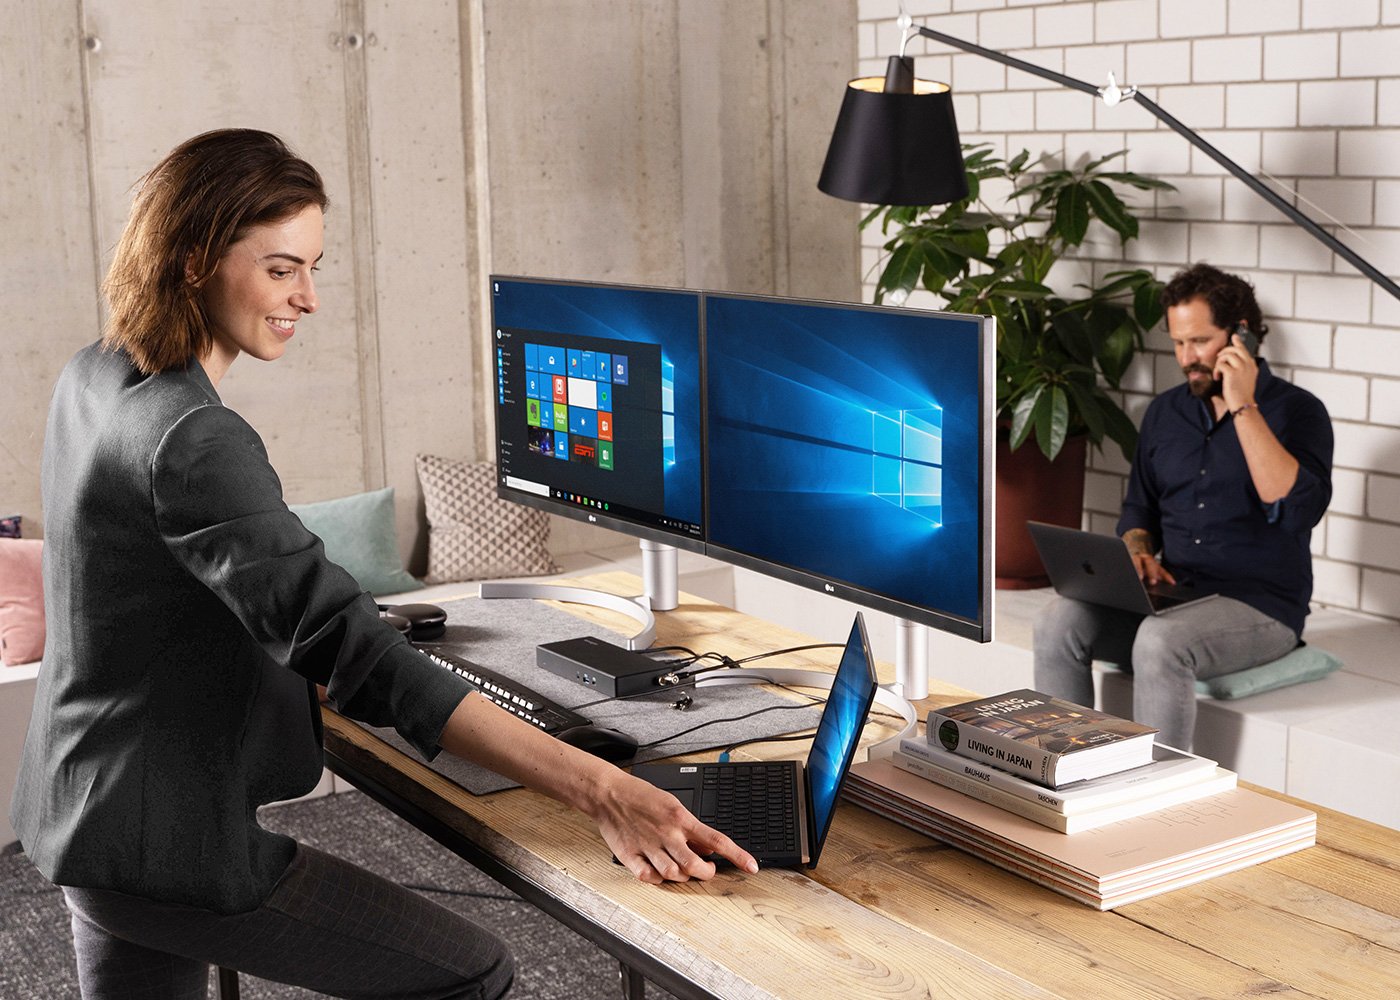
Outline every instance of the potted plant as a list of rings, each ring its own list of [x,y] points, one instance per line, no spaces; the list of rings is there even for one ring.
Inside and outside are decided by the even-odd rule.
[[[1136,443],[1137,429],[1111,395],[1143,343],[1144,332],[1161,320],[1160,284],[1147,269],[1112,271],[1096,286],[1076,285],[1074,294],[1051,287],[1051,270],[1067,251],[1082,244],[1096,219],[1125,242],[1138,236],[1138,222],[1119,192],[1124,189],[1173,189],[1169,183],[1110,167],[1121,151],[1072,169],[1042,170],[1025,150],[1006,162],[984,145],[964,146],[969,197],[946,206],[878,206],[861,221],[862,230],[878,220],[886,237],[874,301],[901,302],[917,286],[941,295],[950,311],[994,316],[997,321],[996,407],[999,426],[998,483],[998,586],[1039,586],[1045,579],[1023,523],[1028,517],[1077,526],[1082,518],[1085,449],[1109,437],[1130,460]],[[1004,204],[989,205],[981,196],[985,182],[1005,179],[1012,189]],[[1020,447],[1033,439],[1036,449]]]

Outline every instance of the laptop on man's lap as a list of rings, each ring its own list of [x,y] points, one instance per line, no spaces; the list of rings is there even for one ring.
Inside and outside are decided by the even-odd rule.
[[[805,764],[794,760],[697,764],[638,764],[630,773],[676,795],[701,821],[731,837],[764,867],[815,867],[878,684],[862,615],[857,614]]]
[[[1145,615],[1162,614],[1218,595],[1201,595],[1192,588],[1166,584],[1148,585],[1139,577],[1134,560],[1122,540],[1116,537],[1028,520],[1027,525],[1055,591],[1061,596]]]

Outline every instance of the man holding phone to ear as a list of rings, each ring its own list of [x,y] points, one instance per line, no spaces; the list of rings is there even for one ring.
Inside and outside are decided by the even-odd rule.
[[[1250,283],[1200,262],[1176,274],[1162,292],[1167,325],[1185,381],[1154,398],[1144,417],[1118,529],[1146,583],[1180,583],[1217,598],[1146,618],[1114,609],[1058,597],[1039,614],[1034,627],[1035,688],[1080,704],[1093,705],[1092,660],[1099,659],[1130,667],[1134,675],[1134,718],[1159,729],[1158,742],[1191,750],[1195,721],[1195,682],[1280,658],[1298,645],[1312,590],[1310,534],[1330,503],[1333,436],[1327,410],[1316,397],[1274,375],[1257,351],[1268,332]]]

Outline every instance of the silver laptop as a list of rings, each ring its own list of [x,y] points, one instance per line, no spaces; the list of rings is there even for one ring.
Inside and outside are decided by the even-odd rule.
[[[1054,589],[1061,596],[1145,615],[1159,614],[1217,596],[1200,594],[1192,588],[1161,583],[1150,587],[1139,577],[1132,557],[1123,541],[1116,537],[1028,520],[1027,525]]]

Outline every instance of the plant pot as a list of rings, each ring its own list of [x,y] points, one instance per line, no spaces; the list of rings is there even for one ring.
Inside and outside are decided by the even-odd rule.
[[[1082,526],[1085,476],[1088,436],[1082,434],[1069,437],[1054,462],[1046,458],[1034,441],[1028,441],[1015,451],[1010,450],[1008,428],[999,427],[997,436],[995,585],[997,589],[1028,589],[1046,586],[1050,583],[1025,523],[1032,520],[1076,528]]]

